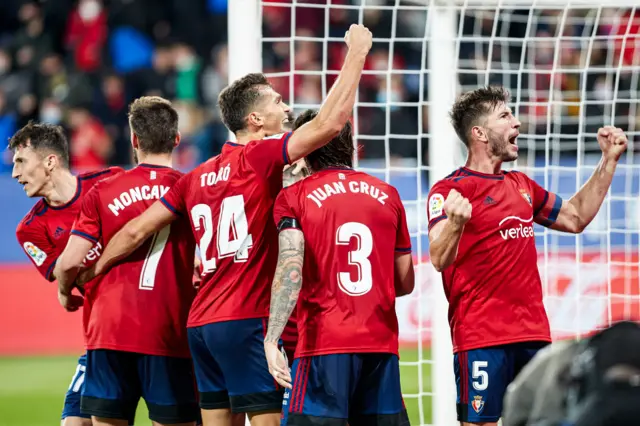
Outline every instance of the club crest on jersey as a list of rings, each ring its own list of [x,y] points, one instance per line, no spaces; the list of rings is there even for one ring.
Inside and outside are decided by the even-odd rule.
[[[485,403],[482,396],[478,395],[474,395],[474,399],[471,403],[472,407],[477,414],[478,412],[478,414],[483,410]]]
[[[30,242],[25,242],[23,246],[27,254],[32,258],[34,262],[37,266],[41,266],[45,261],[47,256],[46,253]]]
[[[524,199],[531,205],[532,205],[532,200],[530,195],[526,190],[522,189],[520,189],[520,192]]]
[[[431,196],[428,203],[429,205],[429,219],[431,220],[442,215],[443,214],[444,198],[441,194],[436,193]]]

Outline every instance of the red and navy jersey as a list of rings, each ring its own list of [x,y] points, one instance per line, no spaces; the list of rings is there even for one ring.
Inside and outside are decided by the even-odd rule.
[[[105,170],[78,175],[76,192],[71,200],[62,206],[50,206],[44,199],[40,199],[18,225],[16,231],[16,235],[19,243],[43,277],[49,281],[54,281],[52,274],[57,259],[66,246],[72,226],[80,208],[83,198],[94,185],[101,180],[121,173],[125,170],[118,167],[112,167]],[[98,240],[95,246],[86,257],[85,262],[91,263],[96,261],[103,247]]]
[[[162,356],[189,357],[186,327],[188,312],[195,293],[192,281],[194,264],[195,244],[190,234],[187,220],[177,220],[156,233],[128,257],[85,287],[84,323],[87,349],[108,349]],[[101,182],[86,195],[72,233],[93,242],[102,240],[106,246],[113,236],[128,222],[137,217],[169,190],[183,174],[168,167],[140,164],[135,168],[113,178]]]
[[[202,281],[190,313],[188,327],[223,321],[268,317],[271,283],[275,269],[278,249],[277,232],[271,218],[275,199],[282,186],[282,173],[284,165],[289,163],[287,145],[291,132],[285,134],[249,142],[246,146],[228,142],[224,145],[221,154],[212,158],[183,177],[161,200],[171,211],[190,220],[193,234],[199,246],[202,263]]]
[[[443,205],[451,190],[455,189],[472,203],[472,215],[465,227],[460,241],[456,261],[442,272],[445,293],[449,302],[449,316],[454,352],[525,341],[550,341],[550,327],[543,303],[542,286],[537,264],[537,253],[534,235],[534,222],[547,226],[555,222],[562,204],[560,197],[544,189],[526,175],[518,171],[503,172],[496,174],[484,174],[465,168],[461,168],[435,184],[430,191],[428,205],[429,230],[446,216]]]
[[[394,275],[396,252],[411,253],[411,243],[404,209],[396,188],[367,174],[349,169],[332,169],[321,171],[281,191],[275,204],[274,217],[276,224],[286,217],[298,219],[304,236],[305,248],[303,271],[303,283],[297,306],[298,338],[296,357],[329,354],[369,352],[398,353],[398,322],[395,309],[395,294]]]

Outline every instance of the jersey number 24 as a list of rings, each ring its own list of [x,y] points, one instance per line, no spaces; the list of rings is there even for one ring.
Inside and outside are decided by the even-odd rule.
[[[253,244],[252,237],[248,232],[248,224],[245,212],[244,198],[241,194],[224,198],[221,204],[217,227],[216,240],[218,259],[233,256],[235,262],[246,262],[249,254],[249,249]],[[216,257],[208,258],[208,251],[214,236],[213,220],[211,207],[206,204],[197,204],[191,210],[191,219],[196,231],[203,230],[199,245],[202,258],[203,275],[215,271],[216,267]]]

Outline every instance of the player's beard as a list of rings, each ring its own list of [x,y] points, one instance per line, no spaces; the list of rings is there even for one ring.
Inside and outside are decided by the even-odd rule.
[[[137,150],[134,149],[133,152],[133,156],[134,164],[139,164],[139,158],[138,160]]]
[[[508,139],[505,139],[503,135],[489,131],[489,142],[490,152],[492,156],[499,158],[503,162],[508,162],[515,161],[518,156],[517,151],[513,152],[511,149],[511,144]]]

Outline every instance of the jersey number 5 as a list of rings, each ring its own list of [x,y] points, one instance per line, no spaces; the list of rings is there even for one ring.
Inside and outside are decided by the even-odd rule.
[[[339,287],[342,291],[351,296],[360,296],[368,293],[371,289],[373,284],[371,263],[368,259],[372,252],[373,246],[373,240],[371,231],[366,225],[356,222],[347,222],[339,227],[336,232],[336,245],[349,245],[351,238],[355,237],[357,241],[357,248],[348,254],[348,265],[357,267],[357,279],[353,281],[349,272],[339,272],[337,276]]]
[[[217,257],[222,258],[234,256],[234,262],[247,262],[249,249],[253,244],[252,237],[248,232],[248,222],[246,217],[244,199],[243,195],[234,195],[222,200],[216,234]],[[211,207],[206,204],[197,204],[191,210],[191,219],[196,231],[203,229],[203,233],[200,239],[199,245],[202,258],[203,274],[212,273],[216,268],[216,256],[209,257],[208,251],[214,236],[213,220]]]

